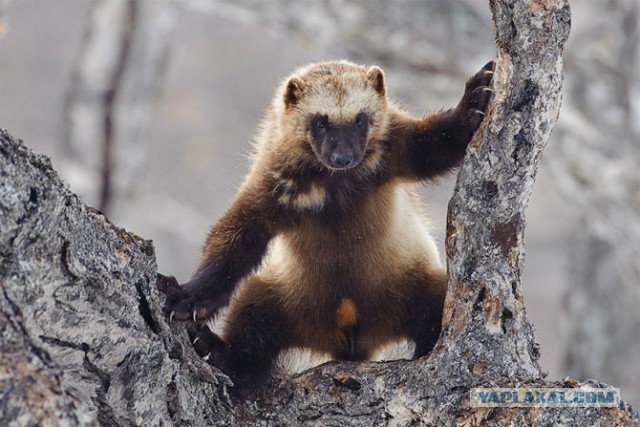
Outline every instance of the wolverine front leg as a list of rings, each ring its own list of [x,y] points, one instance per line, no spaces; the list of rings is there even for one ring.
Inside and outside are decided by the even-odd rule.
[[[420,179],[424,179],[439,175],[460,164],[466,151],[467,146],[483,119],[492,94],[492,83],[494,63],[492,60],[466,82],[465,91],[459,103],[455,108],[431,114],[404,125],[397,135],[399,139],[396,150],[396,163],[399,169],[398,174]]]
[[[231,206],[211,230],[207,239],[200,264],[196,272],[188,282],[179,287],[176,281],[165,281],[161,288],[167,294],[164,310],[167,316],[180,320],[204,320],[216,314],[220,308],[228,304],[230,297],[239,281],[250,273],[261,261],[265,253],[269,241],[281,229],[282,221],[285,217],[279,210],[278,205],[263,195],[271,193],[257,188],[253,190],[249,187],[241,192]]]

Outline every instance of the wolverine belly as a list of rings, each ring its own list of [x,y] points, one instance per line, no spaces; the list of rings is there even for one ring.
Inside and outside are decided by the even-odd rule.
[[[443,275],[434,241],[429,234],[415,195],[403,187],[397,185],[389,191],[371,199],[367,205],[335,224],[316,224],[312,217],[304,219],[292,230],[278,236],[271,242],[266,257],[257,274],[264,281],[274,285],[288,311],[299,314],[296,326],[304,345],[328,353],[339,359],[367,359],[379,347],[399,338],[403,316],[402,308],[411,304],[410,298],[418,287],[427,286],[431,274]]]

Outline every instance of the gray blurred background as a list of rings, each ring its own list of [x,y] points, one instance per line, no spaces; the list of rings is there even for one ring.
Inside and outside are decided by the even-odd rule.
[[[85,202],[103,209],[114,223],[155,242],[159,271],[186,281],[197,265],[200,247],[209,228],[233,196],[249,166],[247,154],[260,117],[280,79],[300,63],[331,58],[345,58],[364,63],[378,63],[385,69],[391,97],[415,113],[456,105],[466,78],[496,56],[488,1],[476,0],[335,1],[329,2],[298,1],[132,0],[0,0],[0,124],[32,149],[50,156],[56,169]],[[526,263],[523,288],[529,318],[535,325],[542,352],[541,364],[551,377],[594,378],[620,386],[623,398],[637,406],[640,401],[640,164],[639,2],[635,1],[582,0],[573,2],[573,27],[565,57],[565,100],[558,125],[548,145],[527,214]],[[434,219],[434,231],[442,248],[447,203],[455,180],[453,176],[425,187],[425,200]]]

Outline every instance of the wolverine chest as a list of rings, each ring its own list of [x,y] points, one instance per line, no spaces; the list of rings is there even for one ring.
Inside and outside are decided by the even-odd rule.
[[[282,284],[286,292],[314,292],[314,288],[320,288],[323,295],[336,293],[336,298],[361,293],[367,294],[372,288],[380,287],[384,288],[418,264],[436,268],[440,267],[436,246],[428,231],[428,225],[415,194],[400,185],[380,190],[360,205],[339,215],[315,214],[300,218],[294,227],[273,239],[258,273],[270,282]]]

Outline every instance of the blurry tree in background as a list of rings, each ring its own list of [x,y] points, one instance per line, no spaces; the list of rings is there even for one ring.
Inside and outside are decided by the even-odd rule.
[[[139,179],[146,152],[149,148],[145,142],[145,131],[148,126],[158,88],[165,69],[169,43],[175,26],[177,9],[172,2],[125,0],[98,0],[93,3],[90,18],[80,52],[77,58],[73,75],[73,82],[65,104],[62,144],[79,183],[96,187],[83,191],[96,196],[91,202],[104,212],[110,212],[113,203],[119,200],[126,202],[127,194]]]
[[[282,0],[267,2],[256,0],[215,0],[211,1],[193,0],[182,0],[197,7],[207,4],[211,13],[223,13],[226,18],[267,26],[302,44],[311,44],[319,47],[333,56],[343,56],[356,61],[374,61],[384,65],[390,77],[403,82],[408,93],[412,92],[418,79],[427,84],[427,91],[455,100],[458,96],[458,81],[468,77],[469,70],[495,56],[488,3],[483,0],[406,0],[394,2],[379,0],[337,0],[329,2],[319,2],[311,0]]]
[[[0,0],[0,37],[4,36],[7,30],[7,25],[6,20],[4,15],[4,11],[6,7],[6,4],[7,0]]]
[[[561,119],[555,131],[555,143],[551,144],[545,156],[558,185],[568,201],[579,206],[580,220],[574,230],[567,281],[569,285],[565,298],[566,374],[577,378],[596,377],[621,387],[624,392],[633,393],[633,401],[640,402],[640,310],[640,174],[640,3],[636,0],[589,0],[580,2],[582,15],[575,15],[570,47],[565,52],[565,101]]]
[[[128,193],[134,185],[151,143],[145,141],[144,134],[167,59],[171,38],[181,11],[184,7],[218,15],[246,24],[266,26],[304,45],[313,45],[355,60],[378,61],[387,68],[388,76],[417,100],[427,91],[452,100],[458,96],[459,83],[478,64],[495,55],[486,0],[408,0],[389,2],[378,0],[335,1],[182,0],[168,1],[96,0],[82,49],[77,59],[74,81],[66,104],[64,146],[72,160],[76,187],[89,183],[94,199],[89,203],[128,206]],[[559,122],[544,158],[569,203],[579,205],[581,215],[569,255],[567,280],[570,286],[566,296],[566,374],[581,378],[594,377],[621,387],[624,398],[637,404],[640,400],[640,311],[640,159],[640,102],[639,37],[640,3],[636,0],[581,0],[573,2],[573,31],[565,53],[565,100]]]

